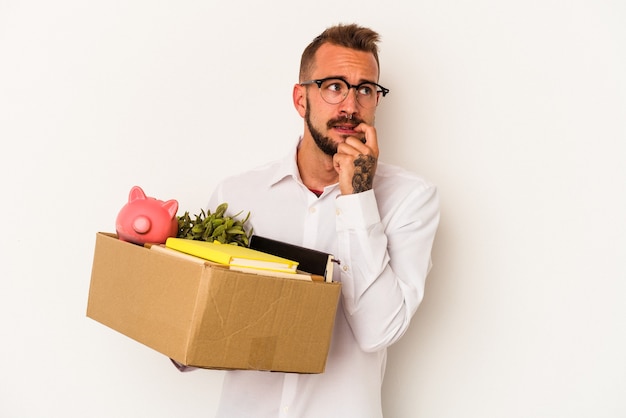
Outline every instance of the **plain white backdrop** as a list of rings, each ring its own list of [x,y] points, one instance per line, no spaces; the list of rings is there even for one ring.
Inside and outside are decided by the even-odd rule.
[[[339,22],[368,25],[381,33],[381,83],[392,90],[379,107],[377,122],[383,160],[405,166],[439,185],[443,214],[425,299],[405,337],[391,349],[383,394],[386,418],[614,418],[626,416],[626,169],[626,5],[621,1],[406,1],[278,2],[0,0],[0,167],[2,235],[0,269],[0,417],[211,417],[215,411],[223,372],[208,371],[180,374],[163,356],[85,317],[95,233],[114,230],[114,220],[133,185],[141,185],[150,196],[178,200],[183,211],[200,212],[218,180],[282,154],[301,132],[302,122],[290,103],[301,51],[323,28]]]

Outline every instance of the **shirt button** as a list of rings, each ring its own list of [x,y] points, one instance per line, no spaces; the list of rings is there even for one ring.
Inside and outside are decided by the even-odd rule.
[[[311,214],[316,213],[317,209],[315,207],[311,207],[309,210],[309,211]]]
[[[341,210],[340,209],[336,209],[336,214],[337,216],[341,215]]]
[[[347,265],[343,265],[345,266],[342,266],[342,270],[345,272],[347,272],[349,269]]]

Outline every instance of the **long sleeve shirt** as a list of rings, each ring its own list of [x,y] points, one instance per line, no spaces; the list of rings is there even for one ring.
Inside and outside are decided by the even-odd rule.
[[[249,225],[256,234],[331,253],[340,261],[339,268],[335,268],[333,279],[343,284],[325,371],[320,374],[303,374],[257,371],[229,371],[225,374],[218,416],[226,418],[253,417],[307,418],[382,417],[381,388],[385,369],[387,348],[404,334],[423,297],[425,279],[431,267],[431,250],[439,219],[439,202],[436,188],[424,179],[395,166],[379,163],[372,190],[352,195],[340,195],[338,184],[327,186],[319,197],[308,189],[301,180],[296,161],[296,146],[286,157],[239,175],[227,179],[218,185],[209,201],[209,209],[225,202],[229,204],[229,212],[250,212]]]

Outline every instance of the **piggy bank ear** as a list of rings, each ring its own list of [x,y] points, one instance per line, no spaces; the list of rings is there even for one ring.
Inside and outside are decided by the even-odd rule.
[[[143,190],[138,186],[133,186],[129,194],[129,202],[131,202],[138,199],[145,200],[146,196]]]
[[[162,207],[167,210],[167,211],[172,218],[175,216],[178,210],[178,204],[177,200],[171,200],[167,201],[163,203]]]

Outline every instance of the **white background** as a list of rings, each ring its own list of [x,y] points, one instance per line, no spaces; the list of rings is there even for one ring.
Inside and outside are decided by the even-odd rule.
[[[302,122],[290,103],[303,47],[328,25],[341,22],[368,25],[381,33],[382,84],[392,90],[379,109],[377,122],[383,160],[405,166],[439,185],[443,213],[425,298],[406,337],[391,348],[384,393],[385,417],[464,418],[599,418],[626,417],[626,168],[626,7],[624,1],[496,1],[343,1],[294,2],[158,1],[0,0],[0,178],[2,231],[0,273],[0,417],[211,417],[221,388],[222,371],[177,372],[165,357],[85,317],[95,233],[114,230],[114,220],[134,184],[142,186],[149,196],[178,200],[183,211],[200,212],[217,180],[282,154],[301,132]]]

